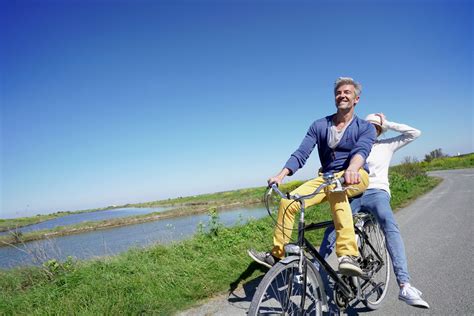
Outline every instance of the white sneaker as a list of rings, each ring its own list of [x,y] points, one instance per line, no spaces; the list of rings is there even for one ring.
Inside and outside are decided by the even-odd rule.
[[[408,282],[401,287],[399,294],[399,300],[401,300],[405,302],[409,305],[416,307],[428,309],[429,308],[429,304],[421,298],[422,292],[417,289],[409,284]]]

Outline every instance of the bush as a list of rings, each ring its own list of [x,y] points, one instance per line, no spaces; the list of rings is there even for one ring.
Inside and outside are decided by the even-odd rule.
[[[447,157],[449,156],[443,153],[441,148],[439,148],[432,151],[428,154],[425,155],[425,160],[423,161],[430,162],[434,159],[439,158],[441,158]]]
[[[416,158],[410,157],[405,157],[401,165],[393,166],[390,170],[391,172],[395,172],[404,177],[408,179],[415,177],[421,176],[425,176],[426,174],[425,170],[423,168]]]

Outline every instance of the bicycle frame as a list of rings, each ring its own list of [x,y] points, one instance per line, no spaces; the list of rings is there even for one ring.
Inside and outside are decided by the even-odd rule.
[[[336,272],[329,264],[319,253],[319,252],[304,236],[305,231],[310,231],[329,227],[334,225],[333,221],[325,221],[327,222],[313,223],[309,224],[302,227],[298,227],[298,246],[300,246],[301,251],[307,250],[324,268],[329,275],[340,287],[345,296],[351,299],[355,297],[353,292],[349,284],[340,277]],[[302,206],[302,213],[303,211],[303,204]]]
[[[303,247],[309,250],[309,251],[323,266],[333,280],[342,287],[341,289],[346,297],[350,298],[354,298],[354,294],[349,284],[346,283],[335,271],[304,236],[306,230],[308,231],[320,229],[334,225],[333,221],[329,221],[305,225],[304,219],[305,209],[305,198],[316,195],[322,190],[335,183],[337,191],[341,189],[341,183],[340,179],[336,179],[332,174],[324,176],[326,182],[321,185],[314,193],[304,196],[296,196],[292,197],[287,194],[287,198],[292,198],[300,203],[300,218],[298,224],[298,234],[297,245],[299,246],[300,256],[300,271],[302,267],[303,251]],[[278,192],[281,196],[285,196],[274,186],[271,187]]]
[[[300,259],[299,268],[300,272],[307,272],[303,270],[304,250],[308,251],[324,268],[328,274],[335,282],[344,296],[351,302],[354,298],[362,299],[360,290],[370,279],[369,275],[360,276],[366,282],[362,284],[359,284],[358,277],[352,277],[348,280],[353,280],[357,292],[355,293],[349,282],[344,280],[329,264],[320,254],[316,248],[305,238],[305,231],[310,231],[329,227],[334,225],[333,221],[327,221],[305,225],[304,219],[305,209],[305,199],[314,196],[327,187],[334,184],[336,185],[336,190],[341,190],[342,181],[334,177],[334,175],[324,175],[325,182],[313,193],[305,196],[291,196],[287,193],[286,197],[274,184],[272,187],[279,195],[285,198],[292,199],[300,203],[300,216],[298,224],[298,237],[296,245],[298,246],[297,251]],[[365,233],[357,227],[355,227],[359,236],[363,238],[366,243],[372,250],[375,254],[378,260],[382,263],[375,272],[377,272],[384,264],[383,259],[373,246]],[[302,298],[303,305],[305,300],[304,294]],[[373,271],[370,272],[373,276]]]
[[[319,252],[304,236],[305,231],[311,231],[329,227],[334,225],[333,221],[326,221],[324,222],[312,223],[304,226],[303,229],[298,228],[298,246],[302,247],[301,250],[305,249],[322,265],[328,274],[335,282],[346,297],[351,300],[357,297],[360,299],[359,294],[354,292],[348,283],[343,279],[337,273],[321,255]],[[381,264],[375,272],[376,272],[385,264],[383,259],[373,246],[365,232],[356,227],[357,233],[372,250]],[[366,281],[370,279],[370,275],[364,275],[360,277]],[[364,283],[359,286],[362,287],[366,284]],[[357,278],[356,276],[351,278]]]

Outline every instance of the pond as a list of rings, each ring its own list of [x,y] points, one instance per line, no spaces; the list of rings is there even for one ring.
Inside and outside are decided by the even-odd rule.
[[[208,225],[209,217],[206,213],[196,215],[186,216],[108,229],[93,231],[85,233],[29,242],[23,245],[15,245],[15,247],[0,247],[0,268],[8,268],[25,265],[38,265],[52,258],[63,260],[70,256],[80,259],[87,259],[96,257],[114,255],[134,247],[145,247],[156,243],[165,244],[190,237],[195,234],[200,223]],[[260,218],[268,215],[264,206],[233,209],[219,212],[219,222],[228,227],[241,223],[245,223],[249,218]]]

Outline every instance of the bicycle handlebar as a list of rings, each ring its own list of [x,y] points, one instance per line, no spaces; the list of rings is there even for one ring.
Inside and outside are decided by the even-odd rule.
[[[272,183],[269,185],[270,189],[267,194],[271,194],[272,190],[273,190],[284,199],[289,199],[299,201],[306,199],[312,198],[317,194],[324,188],[333,184],[336,184],[336,191],[340,191],[344,189],[341,188],[345,181],[344,177],[336,177],[333,173],[323,175],[324,182],[312,193],[305,195],[301,196],[297,194],[295,195],[290,195],[290,193],[285,194],[279,190],[277,183]]]

